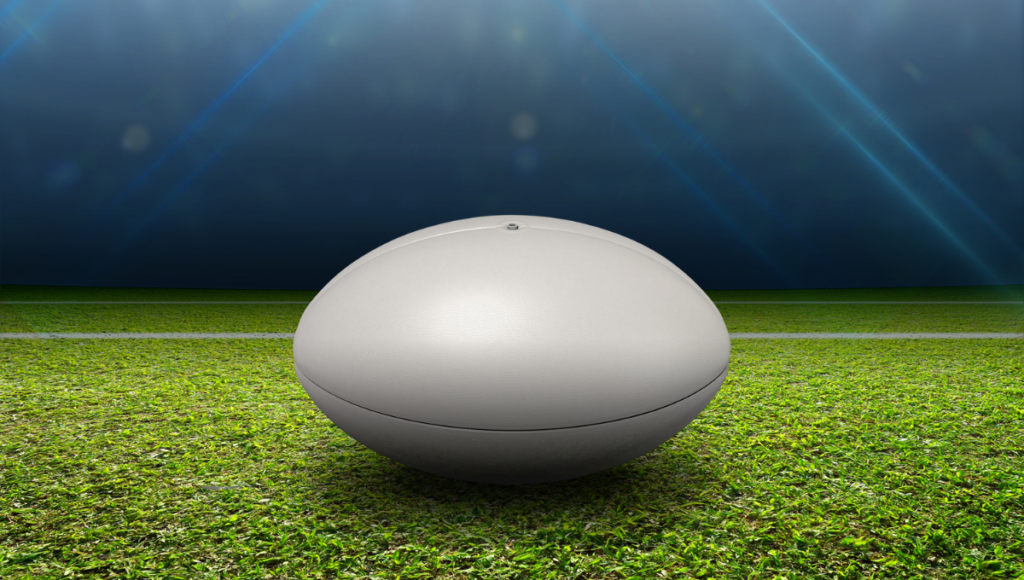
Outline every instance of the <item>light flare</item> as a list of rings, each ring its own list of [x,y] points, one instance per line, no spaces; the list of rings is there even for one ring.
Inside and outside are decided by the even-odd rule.
[[[1005,243],[1020,257],[1024,260],[1024,251],[958,186],[943,172],[892,123],[883,113],[882,109],[876,105],[802,36],[765,0],[753,0],[761,6],[859,103],[872,115],[872,122],[876,122],[886,129],[927,169],[929,173],[941,183],[990,228]]]

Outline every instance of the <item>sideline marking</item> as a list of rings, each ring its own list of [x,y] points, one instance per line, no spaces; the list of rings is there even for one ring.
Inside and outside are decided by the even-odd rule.
[[[969,305],[980,304],[1021,305],[1024,301],[718,301],[714,304],[784,304],[788,305],[815,304],[946,304],[950,305],[961,304]],[[0,304],[138,304],[244,304],[308,304],[312,301],[0,301]]]
[[[788,305],[811,304],[825,304],[829,305],[840,304],[948,304],[952,305],[957,304],[988,304],[1019,305],[1024,304],[1022,301],[719,301],[714,304],[784,304]]]
[[[730,333],[730,339],[1019,339],[1024,338],[1024,333],[963,333],[951,332],[949,333]],[[110,333],[42,333],[0,333],[0,339],[294,339],[295,333]]]
[[[272,300],[243,300],[239,301],[227,300],[175,300],[171,301],[151,300],[38,300],[3,300],[0,304],[308,304],[310,300],[300,301]]]
[[[41,332],[39,333],[0,333],[0,339],[294,339],[294,333],[152,333],[67,333]]]
[[[949,332],[947,333],[730,333],[730,339],[1017,339],[1024,338],[1024,333],[975,333]]]

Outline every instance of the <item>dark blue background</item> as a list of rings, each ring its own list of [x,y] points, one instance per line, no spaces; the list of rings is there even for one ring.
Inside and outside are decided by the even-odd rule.
[[[0,284],[26,284],[317,289],[356,257],[403,233],[445,221],[490,214],[533,214],[581,221],[626,235],[667,256],[707,289],[953,285],[1024,283],[1024,164],[1024,4],[1018,0],[588,0],[323,0],[8,0],[0,5]]]

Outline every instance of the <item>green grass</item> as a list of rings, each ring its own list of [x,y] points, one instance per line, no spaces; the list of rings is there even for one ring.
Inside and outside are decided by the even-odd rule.
[[[48,304],[0,304],[0,332],[294,332],[305,308],[304,304],[259,305],[244,304],[151,305],[147,304],[118,305],[114,304],[78,305]]]
[[[991,304],[950,305],[942,304],[860,304],[852,305],[820,304],[808,305],[720,304],[718,307],[730,332],[1010,332],[1024,332],[1024,304],[995,305]]]
[[[0,289],[0,301],[45,300],[109,301],[124,300],[225,300],[270,300],[291,301],[312,300],[317,291],[287,290],[246,290],[115,288],[13,285],[2,285]],[[906,288],[826,289],[734,291],[707,291],[708,295],[715,300],[867,300],[976,301],[1024,301],[1024,285],[995,286]]]
[[[745,301],[750,300],[777,301],[1019,301],[1024,300],[1024,286],[1018,285],[1001,286],[936,287],[922,288],[877,288],[833,289],[732,291],[710,291],[706,293],[715,301]]]
[[[779,304],[724,304],[718,306],[730,332],[1024,332],[1024,304]],[[0,332],[294,332],[305,304],[276,304],[0,304]],[[188,290],[35,287],[26,286],[10,286],[0,289],[2,301],[63,301],[67,300],[130,301],[309,301],[316,293],[296,291]],[[754,291],[709,292],[713,299],[722,301],[743,300],[916,300],[920,301],[977,300],[1022,301],[1020,287],[968,287],[962,288]]]
[[[362,447],[330,423],[306,396],[294,375],[289,340],[0,340],[0,578],[690,578],[1024,578],[1024,340],[845,341],[841,340],[734,341],[730,375],[719,395],[694,423],[653,453],[610,471],[556,484],[510,487],[459,482],[405,468]],[[169,306],[63,306],[54,311],[9,304],[14,317],[49,330],[292,331],[302,307]],[[732,313],[722,305],[730,327],[760,323],[773,331],[799,326],[793,307],[750,305]],[[857,315],[853,305],[805,311],[830,330],[856,331]],[[953,323],[953,311],[913,305],[922,331]],[[958,306],[975,325],[991,331],[997,318],[978,314],[977,306]],[[870,320],[893,321],[898,311],[862,304]],[[163,300],[228,298],[182,298],[178,291],[163,291]],[[235,293],[233,300],[273,299]],[[0,297],[15,300],[6,286]]]
[[[286,290],[239,290],[191,289],[126,288],[2,285],[0,289],[0,301],[170,301],[310,301],[318,291]]]
[[[254,305],[247,304],[199,305],[100,304],[90,305],[36,304],[0,304],[0,332],[295,332],[305,304]],[[720,304],[719,309],[731,332],[1024,332],[1024,305],[948,305],[932,304],[910,305],[770,305]]]

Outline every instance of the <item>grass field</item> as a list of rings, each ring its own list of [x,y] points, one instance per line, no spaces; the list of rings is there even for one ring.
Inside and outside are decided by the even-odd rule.
[[[621,467],[576,480],[545,485],[506,487],[449,480],[403,467],[366,449],[335,427],[317,410],[294,376],[290,339],[125,340],[0,340],[0,578],[725,578],[1024,578],[1024,338],[970,340],[734,340],[730,375],[718,396],[697,420],[657,450]],[[1024,332],[1024,296],[1019,287],[712,292],[731,332]],[[0,287],[0,332],[293,332],[311,292]],[[300,304],[28,304],[24,301],[296,301]],[[735,304],[759,301],[910,301],[918,304]]]

